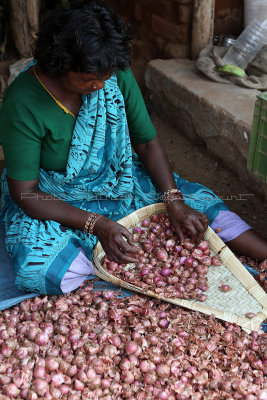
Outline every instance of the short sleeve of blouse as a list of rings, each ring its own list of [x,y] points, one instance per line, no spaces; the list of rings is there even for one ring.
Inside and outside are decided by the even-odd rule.
[[[151,140],[156,136],[156,132],[149,115],[147,110],[139,87],[130,68],[124,70],[120,70],[116,72],[118,84],[124,98],[127,117],[128,124],[132,143],[143,143],[147,142]]]
[[[1,128],[0,133],[0,141],[3,147],[5,159],[5,165],[7,169],[7,176],[16,180],[34,180],[38,178],[40,165],[41,142],[44,135],[42,132],[37,120],[29,108],[17,99],[12,98],[3,102],[0,112],[0,124]]]

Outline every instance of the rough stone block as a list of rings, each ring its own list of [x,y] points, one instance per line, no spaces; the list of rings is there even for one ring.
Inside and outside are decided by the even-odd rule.
[[[146,28],[147,30],[147,31],[151,32],[152,18],[152,14],[150,10],[144,9],[143,8],[142,15],[143,13],[142,20],[142,26]]]
[[[152,39],[154,35],[149,26],[145,24],[142,24],[139,28],[138,32],[139,34],[140,39],[146,42]]]
[[[192,4],[193,2],[193,0],[172,0],[176,3],[181,4]]]
[[[153,7],[151,9],[151,13],[154,12],[152,13],[156,14],[162,18],[167,19],[169,20],[167,21],[171,21],[175,22],[175,14],[173,8],[173,0],[156,0],[154,3]]]
[[[166,44],[166,39],[161,36],[155,35],[154,35],[153,39],[152,39],[156,46],[158,50],[162,52]]]
[[[178,19],[180,23],[185,24],[191,24],[192,20],[192,7],[188,5],[180,5],[178,9]]]
[[[267,198],[267,185],[246,168],[249,145],[249,140],[251,136],[252,123],[254,111],[255,100],[259,91],[240,87],[231,84],[225,85],[211,81],[201,75],[196,71],[194,61],[177,59],[175,60],[154,60],[149,63],[146,72],[146,84],[150,91],[152,105],[155,111],[170,124],[194,141],[201,139],[206,143],[208,149],[226,165],[235,172],[246,185]]]
[[[166,57],[171,58],[188,58],[189,56],[190,50],[190,46],[186,44],[179,44],[170,42],[168,42],[164,49],[164,53]]]
[[[139,0],[139,4],[143,7],[150,8],[152,9],[155,3],[155,1],[153,0]]]
[[[136,20],[138,21],[142,21],[143,14],[142,10],[142,6],[141,8],[140,4],[136,3],[135,5],[135,9],[134,11]]]
[[[133,42],[132,54],[133,58],[137,59],[141,59],[147,62],[150,58],[151,60],[151,54],[152,52],[150,47],[148,43],[140,40],[135,39]]]
[[[152,28],[153,32],[159,35],[161,35],[167,39],[173,41],[173,42],[177,41],[179,43],[188,43],[189,41],[189,25],[184,24],[180,25],[175,24],[167,21],[162,18],[158,17],[157,15],[153,14],[152,17]]]

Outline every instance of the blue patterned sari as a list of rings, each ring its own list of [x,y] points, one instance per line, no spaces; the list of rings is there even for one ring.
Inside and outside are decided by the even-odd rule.
[[[137,209],[160,201],[160,191],[152,182],[138,158],[132,151],[123,97],[117,84],[115,74],[106,83],[104,88],[83,97],[83,102],[75,126],[65,172],[46,171],[40,168],[39,181],[39,189],[48,194],[47,202],[53,195],[80,209],[96,212],[116,221]],[[79,247],[84,248],[87,258],[91,260],[91,252],[98,239],[91,235],[87,236],[83,232],[70,229],[54,221],[41,221],[30,217],[11,200],[6,179],[6,171],[4,171],[1,182],[2,188],[2,216],[5,224],[7,249],[13,260],[16,286],[22,290],[44,294],[62,294],[60,287],[62,279],[79,252]],[[221,200],[208,189],[198,184],[187,182],[175,174],[175,180],[178,188],[182,190],[187,204],[199,211],[206,213],[211,223],[220,211],[228,209]]]

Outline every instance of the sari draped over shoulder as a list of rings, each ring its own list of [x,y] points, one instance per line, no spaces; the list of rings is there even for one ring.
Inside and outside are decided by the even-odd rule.
[[[52,195],[78,208],[92,212],[96,212],[116,221],[137,209],[160,201],[160,191],[153,183],[136,155],[132,151],[123,96],[117,84],[117,79],[114,74],[106,83],[104,88],[83,97],[83,103],[76,121],[65,172],[46,171],[40,168],[39,181],[39,189],[47,194],[46,200],[50,202]],[[10,198],[5,169],[1,179],[2,193],[2,209],[1,214],[4,221],[6,233],[6,247],[13,261],[16,285],[22,290],[44,294],[62,294],[60,286],[63,277],[79,253],[79,248],[83,248],[88,259],[90,260],[92,250],[97,241],[96,237],[77,230],[73,230],[54,221],[41,221],[30,217]],[[184,180],[174,173],[177,186],[183,193],[187,204],[201,212],[206,213],[211,223],[221,210],[229,210],[213,192],[201,185]]]

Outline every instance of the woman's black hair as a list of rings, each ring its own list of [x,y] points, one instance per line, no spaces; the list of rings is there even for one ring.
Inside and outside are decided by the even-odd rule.
[[[131,33],[130,29],[116,13],[108,8],[104,3],[100,1],[93,0],[76,2],[76,6],[71,9],[64,9],[55,11],[44,21],[40,30],[35,44],[34,57],[38,62],[39,66],[43,72],[52,77],[57,77],[64,76],[68,71],[91,73],[104,77],[116,69],[123,69],[130,65],[131,57]]]

